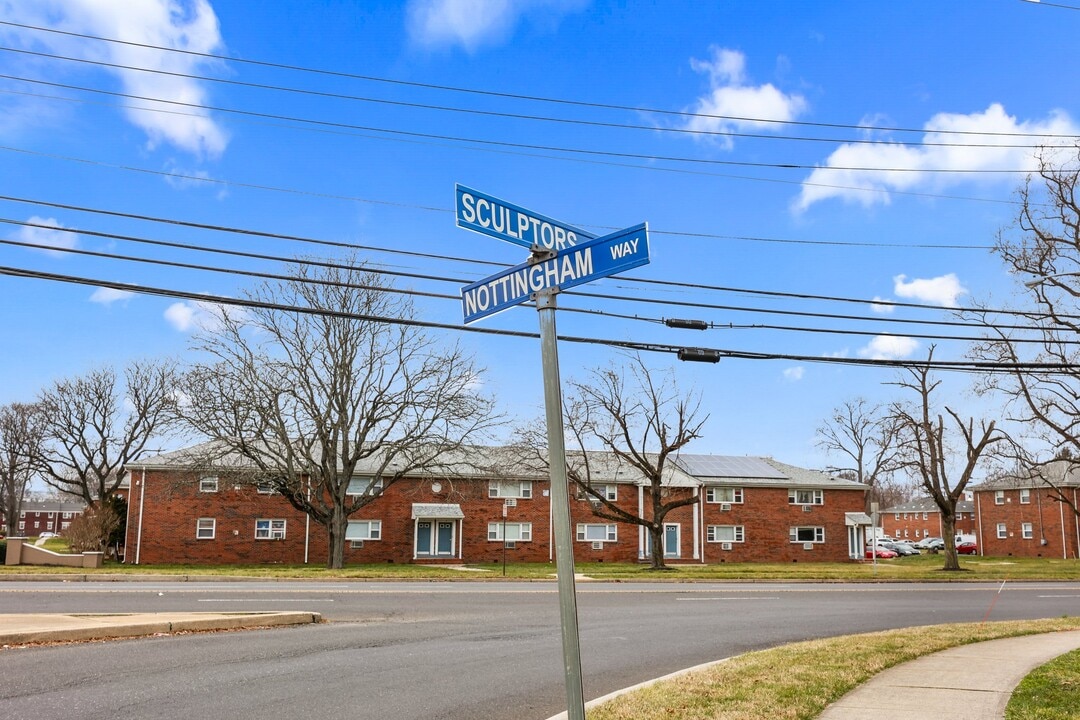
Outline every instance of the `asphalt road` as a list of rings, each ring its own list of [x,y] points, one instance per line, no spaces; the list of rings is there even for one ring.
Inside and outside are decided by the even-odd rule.
[[[185,716],[239,720],[273,717],[394,718],[524,720],[545,718],[565,708],[557,597],[555,583],[308,583],[304,582],[114,583],[1,582],[0,612],[76,612],[306,610],[322,613],[329,624],[272,630],[160,638],[0,651],[0,717],[77,717],[83,720],[176,718]],[[1070,583],[974,584],[578,584],[578,603],[586,699],[688,666],[796,640],[907,626],[972,621],[1080,615],[1080,585]]]

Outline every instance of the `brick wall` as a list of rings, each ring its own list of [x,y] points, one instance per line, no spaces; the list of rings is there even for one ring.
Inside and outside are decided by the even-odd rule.
[[[914,512],[886,513],[881,514],[881,524],[884,531],[889,537],[914,541],[927,537],[943,537],[940,512],[936,511]],[[977,529],[977,523],[974,512],[957,513],[954,531],[958,534],[969,534],[978,536]]]
[[[993,490],[976,492],[976,507],[981,527],[980,540],[980,551],[983,555],[1071,558],[1078,558],[1077,516],[1069,507],[1056,498],[1052,490],[1028,489],[1026,498],[1022,498],[1020,489],[1003,490],[999,503]],[[1080,496],[1075,489],[1065,489],[1074,503]],[[1024,523],[1030,524],[1031,537],[1024,538]],[[1005,537],[999,537],[998,524],[1004,525]]]

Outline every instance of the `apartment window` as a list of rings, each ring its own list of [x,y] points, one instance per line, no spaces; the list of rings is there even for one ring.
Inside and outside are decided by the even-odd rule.
[[[824,527],[791,527],[789,530],[789,538],[791,542],[814,543],[823,543],[825,539]]]
[[[789,504],[810,505],[823,505],[823,489],[811,490],[789,489]]]
[[[383,483],[382,479],[377,480],[373,477],[369,476],[355,476],[350,479],[346,492],[349,496],[359,496],[367,494],[376,495],[382,491],[383,487]]]
[[[64,530],[68,529],[71,524],[70,522],[62,522],[61,525],[61,529]]]
[[[906,527],[904,530],[904,538],[907,538],[908,536],[908,530]]]
[[[267,482],[261,482],[256,485],[258,494],[272,494],[275,492],[273,483]]]
[[[740,504],[744,502],[742,488],[720,487],[706,487],[706,503]]]
[[[922,519],[925,520],[923,521],[928,520],[928,513],[924,511],[922,514]]]
[[[210,493],[218,492],[219,486],[218,477],[204,477],[199,480],[199,492]]]
[[[280,540],[285,538],[286,521],[283,519],[256,519],[255,539],[263,539]]]
[[[715,525],[709,525],[707,528],[707,542],[713,543],[732,542],[736,542],[740,543],[744,542],[744,526],[739,525],[735,526]]]
[[[1007,527],[1005,523],[998,523],[996,527],[997,527],[997,539],[1003,539],[1007,538]]]
[[[492,522],[488,524],[488,541],[531,541],[531,523],[507,522],[508,523],[496,522]]]
[[[345,539],[354,542],[369,540],[377,540],[381,539],[381,520],[352,520],[348,522]]]
[[[909,513],[905,512],[903,515],[903,518],[906,522],[909,518]]]
[[[63,519],[68,520],[66,519],[71,519],[73,513],[69,512],[63,512],[62,517]]]
[[[1033,523],[1022,523],[1022,537],[1025,539],[1033,539]]]
[[[25,529],[25,521],[21,521],[17,524],[20,531],[26,530]]]
[[[593,484],[590,487],[603,498],[613,502],[617,500],[617,485],[613,484]],[[595,499],[595,496],[586,491],[582,486],[576,485],[575,497],[580,500]]]
[[[512,498],[527,499],[532,497],[532,481],[489,481],[488,498]]]
[[[39,529],[40,527],[40,523],[39,521],[35,521],[34,523],[34,527],[35,529]]]
[[[214,539],[216,528],[216,518],[200,518],[197,520],[196,539]]]
[[[1005,494],[1003,490],[996,490],[994,497],[994,501],[996,505],[1000,505],[1004,504],[1005,500]]]
[[[617,541],[617,525],[613,524],[577,524],[576,529],[577,541],[600,541],[613,542]]]
[[[894,519],[897,521],[901,520],[900,519],[900,512],[899,514],[898,512],[894,514]]]
[[[1030,504],[1031,499],[1030,494],[1030,489],[1019,489],[1019,502],[1022,504]]]

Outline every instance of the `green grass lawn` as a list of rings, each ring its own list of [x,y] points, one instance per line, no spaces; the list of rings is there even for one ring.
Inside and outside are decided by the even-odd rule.
[[[1027,676],[1016,689],[1006,709],[1005,720],[1066,720],[1080,718],[1080,649],[1059,657],[1038,668]]]
[[[960,572],[944,572],[942,556],[925,555],[870,563],[729,563],[713,565],[688,564],[676,565],[665,571],[654,571],[643,565],[627,563],[581,563],[576,566],[577,573],[596,580],[619,581],[834,581],[838,582],[921,581],[1080,580],[1080,561],[1042,558],[1002,558],[962,557]],[[87,571],[80,568],[61,569],[36,566],[0,567],[0,574],[49,573],[162,574],[166,575],[217,576],[229,575],[268,578],[327,579],[444,579],[497,581],[503,578],[503,567],[499,563],[471,564],[457,568],[414,564],[383,564],[351,565],[341,570],[328,570],[320,565],[244,565],[215,566],[179,564],[134,566],[108,562],[100,571]],[[555,563],[507,564],[506,579],[549,580],[554,579]],[[45,544],[48,549],[64,552],[66,547],[61,539],[51,539]]]

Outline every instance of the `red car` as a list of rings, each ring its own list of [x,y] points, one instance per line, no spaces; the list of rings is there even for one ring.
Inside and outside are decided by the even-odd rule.
[[[978,553],[977,543],[969,541],[957,544],[956,549],[958,554],[974,555]]]
[[[896,552],[887,548],[879,546],[876,550],[877,558],[882,559],[892,559],[898,556]],[[873,559],[874,555],[874,550],[872,547],[868,547],[865,552],[865,559]]]

